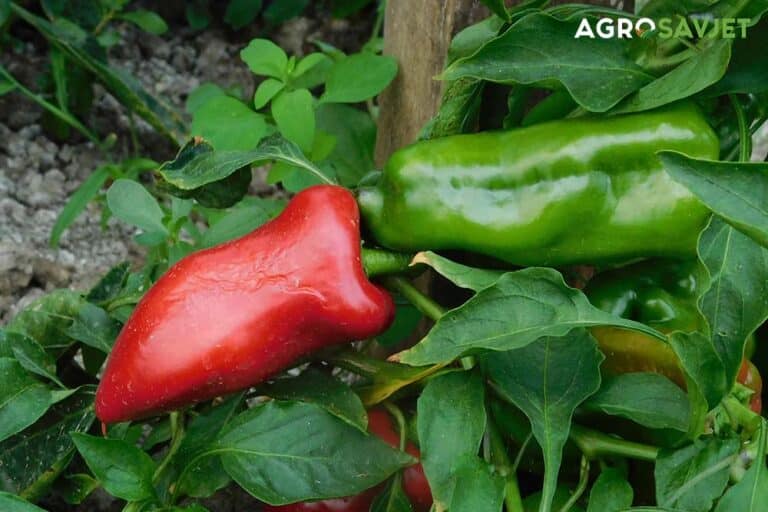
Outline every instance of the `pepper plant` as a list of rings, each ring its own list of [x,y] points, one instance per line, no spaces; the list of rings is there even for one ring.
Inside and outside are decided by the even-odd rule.
[[[632,15],[691,20],[728,17],[749,19],[746,39],[646,34],[630,39],[573,38],[582,21],[628,16],[609,9],[531,1],[509,10],[503,2],[487,1],[494,15],[454,36],[442,77],[448,84],[439,112],[422,131],[422,140],[393,154],[381,171],[372,171],[374,98],[395,76],[392,61],[368,49],[347,57],[323,44],[318,52],[294,59],[266,39],[255,39],[240,53],[244,64],[263,79],[252,98],[208,84],[189,97],[192,138],[165,164],[129,161],[102,171],[64,212],[71,218],[86,198],[97,197],[107,213],[139,228],[138,241],[150,248],[145,266],[116,266],[88,293],[61,290],[42,298],[0,330],[0,506],[24,512],[62,501],[79,505],[98,487],[126,502],[124,510],[205,510],[202,500],[229,486],[240,486],[269,510],[423,511],[758,511],[768,508],[768,424],[761,414],[761,371],[768,369],[764,331],[768,301],[768,163],[753,160],[752,136],[768,119],[764,60],[754,60],[768,32],[763,1],[693,3],[649,0]],[[253,168],[265,166],[288,200],[248,196]],[[433,276],[428,290],[413,281],[423,272]]]

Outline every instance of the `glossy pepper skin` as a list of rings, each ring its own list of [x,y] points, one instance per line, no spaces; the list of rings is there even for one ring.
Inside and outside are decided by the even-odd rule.
[[[352,497],[291,504],[279,506],[264,505],[263,512],[368,512],[375,498],[381,491],[381,486],[377,486]],[[428,512],[432,504],[432,495],[421,464],[417,464],[406,468],[403,472],[403,488],[412,505],[415,512]],[[382,409],[376,408],[368,411],[368,428],[370,432],[394,447],[399,447],[400,436],[396,431],[388,413]],[[413,443],[408,443],[405,451],[416,458],[420,458],[420,452]]]
[[[665,333],[676,331],[690,332],[702,328],[697,302],[702,280],[695,260],[680,262],[649,261],[598,275],[587,286],[584,291],[594,306],[618,316],[641,322]],[[606,358],[601,368],[609,374],[618,374],[634,372],[652,372],[662,374],[685,389],[685,377],[676,355],[670,346],[644,334],[610,327],[598,327],[591,330]],[[761,396],[762,382],[757,368],[745,358],[736,381],[755,391],[750,406],[758,413],[761,409]]]
[[[298,193],[277,218],[239,239],[188,256],[169,269],[139,302],[117,339],[96,394],[96,414],[104,424],[136,419],[253,386],[314,351],[333,344],[372,337],[385,330],[393,318],[394,304],[387,292],[369,282],[362,267],[358,207],[349,190],[334,186],[316,186]]]
[[[358,199],[365,223],[380,245],[406,251],[456,249],[479,253],[519,265],[546,265],[615,263],[653,256],[682,258],[695,256],[697,237],[710,212],[689,192],[669,177],[655,153],[664,150],[680,151],[692,157],[717,159],[720,145],[715,134],[695,105],[683,104],[657,111],[604,118],[581,118],[549,122],[515,130],[454,136],[419,142],[395,153],[387,163],[375,186],[361,188]]]

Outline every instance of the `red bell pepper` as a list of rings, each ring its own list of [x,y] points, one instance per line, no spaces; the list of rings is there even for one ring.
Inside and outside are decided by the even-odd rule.
[[[377,494],[381,492],[381,486],[376,486],[352,497],[297,503],[279,506],[265,505],[262,512],[368,512]],[[433,502],[429,485],[421,464],[417,464],[406,468],[403,472],[403,488],[412,505],[415,512],[428,512]],[[368,411],[368,430],[388,444],[394,447],[399,447],[400,441],[400,435],[395,429],[389,414],[383,409],[377,408]],[[408,442],[405,451],[417,459],[421,456],[415,444]]]
[[[742,364],[737,379],[739,383],[754,391],[754,393],[750,401],[750,407],[756,414],[761,414],[762,410],[762,379],[758,370],[751,361],[745,359]]]
[[[338,186],[315,186],[298,193],[277,218],[239,239],[188,256],[170,268],[144,296],[118,336],[97,391],[96,414],[103,423],[133,420],[250,387],[285,369],[307,355],[326,346],[372,337],[386,330],[394,316],[394,303],[387,292],[368,281],[362,265],[358,207],[351,192]]]

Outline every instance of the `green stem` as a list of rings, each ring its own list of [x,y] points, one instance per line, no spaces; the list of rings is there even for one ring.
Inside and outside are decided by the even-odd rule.
[[[736,425],[742,426],[748,433],[752,433],[760,428],[761,421],[761,417],[734,397],[732,396],[728,396],[723,399],[722,404],[728,415]]]
[[[400,409],[389,401],[384,401],[382,404],[393,417],[394,417],[397,424],[400,438],[399,441],[399,449],[404,452],[407,441],[407,435],[405,418]]]
[[[178,450],[184,437],[184,416],[182,411],[174,411],[169,414],[171,429],[171,440],[169,449],[162,461],[153,474],[153,481],[157,482],[174,457]]]
[[[102,144],[98,137],[93,133],[76,118],[47,101],[39,95],[28,89],[13,76],[4,66],[0,65],[0,75],[7,80],[12,83],[17,90],[61,120],[73,127],[92,142],[100,149],[102,149]]]
[[[584,455],[581,460],[579,481],[576,489],[567,502],[561,507],[560,512],[568,512],[573,507],[583,494],[587,487],[589,480],[590,460]]]
[[[41,475],[29,486],[19,493],[19,496],[29,502],[33,503],[43,498],[48,492],[54,482],[64,471],[68,467],[74,453],[74,447],[69,452],[62,457],[56,462],[46,471]]]
[[[438,304],[429,297],[425,295],[414,286],[405,278],[397,276],[388,276],[383,279],[385,285],[401,294],[423,314],[434,321],[438,321],[443,316],[445,312],[444,308]]]
[[[729,98],[736,114],[739,128],[740,143],[739,160],[741,162],[748,162],[751,160],[752,148],[752,141],[749,124],[746,117],[746,114],[742,105],[738,98],[735,94],[729,94]]]
[[[618,456],[632,459],[650,461],[655,461],[658,454],[658,448],[651,446],[623,440],[574,424],[571,427],[570,438],[579,448],[585,456],[591,459],[596,459],[605,456]]]
[[[361,252],[361,258],[364,269],[366,273],[369,277],[391,274],[399,274],[404,273],[412,269],[411,262],[413,258],[412,254],[399,253],[380,249],[363,248]]]
[[[765,115],[757,119],[757,120],[749,129],[750,137],[755,135],[766,122],[768,122],[768,116]],[[739,144],[734,147],[724,159],[726,161],[734,161],[741,149],[741,145]]]
[[[491,461],[499,472],[506,479],[505,488],[505,495],[504,500],[506,508],[506,512],[523,512],[524,508],[516,475],[516,468],[512,466],[502,437],[493,421],[489,419],[487,423],[487,432],[490,443],[491,457]]]

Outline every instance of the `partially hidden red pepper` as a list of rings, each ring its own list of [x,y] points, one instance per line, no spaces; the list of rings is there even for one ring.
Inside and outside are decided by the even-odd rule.
[[[355,496],[349,497],[308,502],[303,502],[278,506],[265,505],[262,512],[368,512],[375,498],[382,490],[381,486],[376,486]],[[415,512],[428,512],[433,502],[429,485],[421,464],[417,464],[406,468],[403,472],[403,488],[412,505]],[[368,411],[368,430],[388,444],[394,447],[399,447],[400,437],[396,431],[389,415],[385,410],[377,408]],[[421,456],[415,444],[408,442],[405,451],[417,459]]]
[[[132,420],[250,387],[279,372],[315,350],[335,344],[373,337],[386,329],[394,316],[394,303],[387,292],[368,281],[362,265],[358,207],[352,194],[342,187],[324,185],[312,187],[297,194],[277,218],[239,239],[188,256],[170,268],[144,296],[118,336],[96,394],[96,415],[105,423]]]
[[[736,381],[755,392],[750,399],[750,408],[759,415],[762,411],[762,379],[758,370],[751,361],[745,359],[742,364]]]

